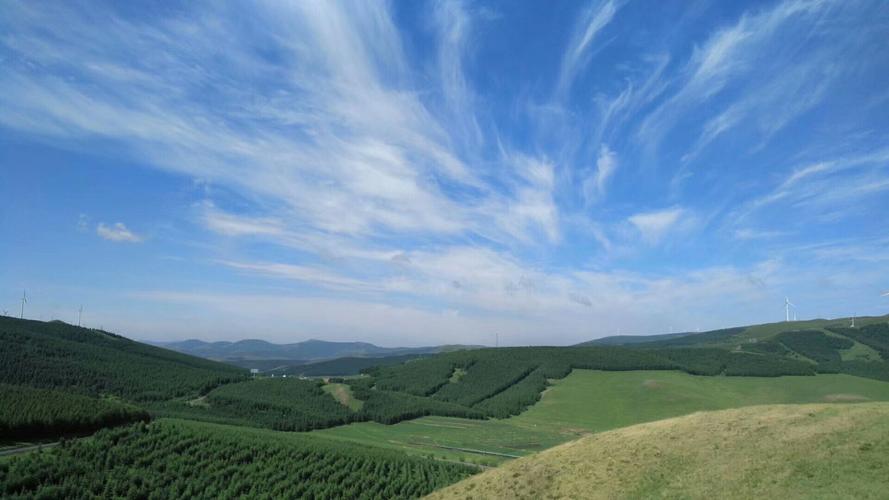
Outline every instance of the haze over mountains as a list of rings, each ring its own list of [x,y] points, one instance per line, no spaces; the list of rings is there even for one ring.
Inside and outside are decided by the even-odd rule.
[[[159,343],[154,344],[176,351],[213,360],[226,361],[284,361],[295,364],[346,357],[371,358],[394,356],[431,354],[481,346],[449,345],[408,348],[404,347],[381,347],[367,342],[333,342],[312,339],[295,343],[277,344],[257,339],[249,339],[233,342],[226,341],[208,342],[194,339],[184,341]]]

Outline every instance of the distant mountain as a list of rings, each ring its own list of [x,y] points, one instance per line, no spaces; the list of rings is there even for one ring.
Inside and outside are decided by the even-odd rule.
[[[346,357],[363,358],[374,358],[392,356],[431,354],[456,350],[478,348],[483,346],[446,345],[411,348],[386,348],[363,342],[333,342],[314,339],[296,343],[284,344],[276,344],[262,340],[252,339],[230,342],[206,342],[194,339],[177,342],[155,343],[159,346],[184,353],[209,359],[233,363],[239,366],[267,370],[280,366],[304,364],[312,362]]]

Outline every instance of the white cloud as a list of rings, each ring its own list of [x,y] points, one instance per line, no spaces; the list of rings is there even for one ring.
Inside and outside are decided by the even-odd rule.
[[[675,207],[673,208],[657,211],[641,213],[629,217],[628,220],[639,232],[643,240],[651,244],[655,244],[659,242],[668,234],[670,230],[676,226],[685,212],[682,208]]]
[[[134,233],[130,230],[121,222],[115,223],[109,226],[102,222],[97,225],[96,231],[99,236],[107,240],[117,242],[124,242],[137,243],[143,241],[143,237]]]
[[[305,282],[327,288],[357,291],[375,289],[372,283],[343,276],[320,268],[307,266],[277,263],[251,263],[227,261],[220,261],[219,263],[237,270],[253,272],[253,273]]]
[[[767,100],[773,105],[785,107],[795,99],[801,102],[787,109],[777,121],[763,126],[770,133],[781,128],[788,120],[814,104],[821,92],[816,84],[814,90],[807,90],[805,96],[787,96],[787,78],[795,78],[802,86],[806,80],[814,77],[815,70],[836,55],[831,53],[825,62],[822,58],[805,64],[805,72],[796,67],[797,58],[775,54],[775,38],[780,31],[798,20],[809,21],[822,12],[832,2],[822,1],[787,0],[770,9],[753,14],[744,14],[737,23],[714,32],[702,46],[697,47],[685,67],[676,92],[652,111],[642,122],[637,133],[637,140],[652,150],[656,150],[664,135],[674,127],[690,107],[700,105],[740,80],[738,76],[759,70],[778,57],[785,57],[775,74],[774,81],[769,80],[764,84],[760,74],[751,82],[749,102],[726,110],[707,124],[697,144],[687,155],[689,159],[716,137],[738,123],[745,108],[753,107],[764,87],[773,89],[778,95]],[[786,67],[793,67],[794,71],[788,71]]]
[[[596,165],[596,169],[584,182],[584,194],[587,200],[598,199],[604,197],[607,185],[619,165],[616,153],[610,149],[607,145],[603,144],[600,149],[597,158]]]
[[[147,303],[183,304],[190,315],[197,311],[202,321],[177,322],[177,308],[165,308],[164,332],[179,337],[238,338],[250,325],[265,324],[264,337],[283,341],[294,341],[323,334],[327,339],[371,339],[389,345],[425,345],[439,343],[484,343],[498,331],[505,346],[533,343],[568,344],[615,333],[663,333],[667,317],[678,328],[715,328],[735,321],[743,324],[743,318],[774,300],[778,317],[780,264],[769,261],[756,263],[748,268],[716,267],[672,275],[648,276],[615,270],[554,273],[528,267],[490,251],[466,248],[450,249],[442,253],[412,252],[408,274],[402,282],[384,281],[381,285],[440,297],[435,305],[381,301],[371,293],[351,298],[333,298],[279,294],[230,294],[218,292],[150,291],[131,294],[140,311],[148,310]],[[128,331],[139,332],[159,329],[156,317],[127,325]],[[316,271],[296,269],[292,278],[301,281]],[[718,324],[712,311],[721,311]],[[543,340],[539,332],[553,332]]]
[[[211,203],[204,203],[202,212],[200,215],[201,221],[209,230],[228,236],[282,236],[286,232],[282,221],[272,218],[252,218],[230,214],[219,210]]]
[[[855,205],[865,201],[867,196],[877,194],[887,189],[889,182],[889,149],[880,149],[873,152],[819,161],[795,168],[775,187],[765,194],[751,199],[731,214],[730,220],[739,223],[755,212],[780,202],[792,207],[807,207],[807,215],[816,216],[820,213],[828,214],[832,217],[843,217],[849,209],[855,209]]]
[[[591,45],[598,33],[610,23],[621,6],[612,0],[607,0],[587,9],[575,28],[575,32],[563,57],[561,67],[557,93],[562,94],[566,93],[569,89],[578,72],[585,66],[589,58]]]

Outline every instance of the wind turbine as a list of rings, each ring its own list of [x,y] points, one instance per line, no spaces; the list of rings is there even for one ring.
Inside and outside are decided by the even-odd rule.
[[[82,314],[83,310],[83,306],[81,305],[78,312],[78,321],[77,326],[80,327],[81,325]]]
[[[21,300],[21,312],[20,319],[23,319],[24,310],[24,306],[27,302],[26,290],[23,290],[23,294]]]
[[[796,306],[790,302],[788,297],[785,297],[785,322],[790,322],[790,308],[792,307],[795,309]]]
[[[855,328],[855,316],[853,313],[853,317],[851,319],[851,323],[850,327],[853,328]]]

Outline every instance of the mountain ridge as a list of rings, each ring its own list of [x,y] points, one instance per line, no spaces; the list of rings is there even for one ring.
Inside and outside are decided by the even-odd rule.
[[[278,344],[259,339],[246,339],[235,341],[220,341],[210,342],[197,339],[188,339],[183,341],[165,342],[151,342],[153,345],[183,353],[219,361],[257,362],[274,360],[291,362],[297,364],[348,357],[361,358],[372,358],[407,355],[432,354],[456,350],[480,348],[484,346],[470,345],[446,345],[415,347],[381,347],[368,342],[328,341],[313,339],[292,343]]]

